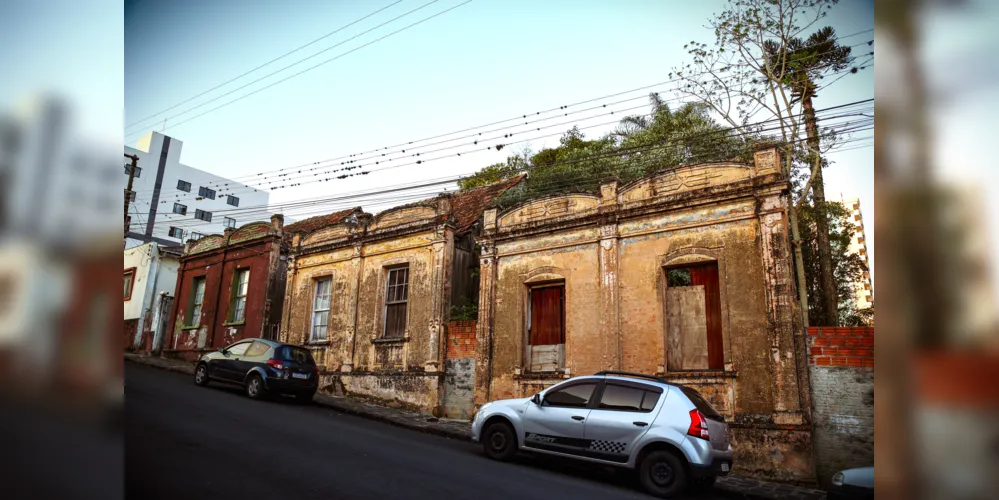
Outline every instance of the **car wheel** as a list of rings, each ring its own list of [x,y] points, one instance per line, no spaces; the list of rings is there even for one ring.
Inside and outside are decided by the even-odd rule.
[[[197,366],[195,371],[194,378],[196,385],[204,387],[209,384],[210,378],[209,380],[207,365],[203,363]]]
[[[640,481],[647,492],[658,497],[667,498],[678,494],[685,488],[687,481],[687,472],[681,460],[672,453],[665,451],[654,451],[645,456],[639,467],[639,473]]]
[[[708,477],[694,478],[690,481],[690,490],[695,493],[705,493],[711,491],[715,484],[717,478],[713,476]]]
[[[295,398],[297,402],[302,403],[310,403],[313,399],[314,393],[310,392],[308,393],[301,393],[295,394]]]
[[[512,458],[516,453],[518,447],[515,434],[509,424],[498,422],[490,425],[484,430],[482,440],[485,453],[489,458],[500,461],[506,461]]]
[[[245,385],[245,390],[248,397],[252,399],[262,399],[265,395],[265,387],[262,378],[256,374],[251,374]]]

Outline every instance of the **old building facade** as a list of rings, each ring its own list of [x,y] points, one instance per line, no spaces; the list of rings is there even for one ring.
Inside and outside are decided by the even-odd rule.
[[[730,422],[738,472],[774,479],[810,481],[814,479],[805,351],[795,299],[788,232],[789,183],[781,171],[777,150],[756,152],[754,165],[706,164],[677,168],[622,186],[613,180],[602,185],[600,196],[577,194],[535,200],[505,211],[486,210],[483,221],[475,390],[476,404],[502,398],[527,397],[568,377],[612,369],[657,375],[698,389]]]
[[[358,208],[288,225],[290,247],[281,341],[308,346],[322,369],[321,388],[336,393],[375,399],[423,411],[441,414],[447,391],[442,384],[447,358],[445,326],[451,305],[478,294],[477,281],[471,278],[477,263],[474,235],[485,206],[521,178],[517,178],[455,195],[445,195],[371,215]],[[474,375],[474,365],[463,364],[464,368]]]
[[[247,224],[236,229],[227,230],[224,235],[210,235],[195,241],[189,240],[180,259],[170,332],[163,349],[165,355],[194,359],[202,353],[222,347],[244,338],[276,338],[279,331],[285,279],[286,257],[282,255],[284,246],[283,216],[274,215],[269,224],[262,222]]]

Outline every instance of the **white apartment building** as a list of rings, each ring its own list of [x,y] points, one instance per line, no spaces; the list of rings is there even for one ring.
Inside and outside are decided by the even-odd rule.
[[[138,156],[138,166],[133,181],[132,189],[134,200],[130,202],[129,215],[126,219],[129,228],[125,248],[131,248],[153,240],[161,245],[181,245],[189,239],[197,239],[205,235],[223,233],[226,227],[238,227],[250,222],[269,220],[271,214],[267,210],[270,193],[181,163],[183,141],[155,132],[151,132],[137,141],[136,147],[124,147],[125,154]],[[125,164],[122,186],[127,189],[130,166],[129,158],[122,158]]]
[[[870,259],[867,247],[867,240],[860,205],[858,197],[841,201],[849,213],[849,222],[853,224],[853,232],[851,241],[847,251],[848,254],[859,254],[867,266],[860,281],[854,284],[855,294],[855,308],[858,310],[870,308],[873,304],[873,296],[872,281],[870,273]]]

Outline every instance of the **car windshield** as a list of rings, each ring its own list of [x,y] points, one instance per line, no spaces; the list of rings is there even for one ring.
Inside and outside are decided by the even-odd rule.
[[[724,421],[724,418],[695,390],[689,387],[681,386],[680,389],[691,401],[695,406],[706,418],[717,421]]]
[[[287,346],[283,346],[281,359],[307,365],[316,365],[310,351],[306,349],[297,347]]]

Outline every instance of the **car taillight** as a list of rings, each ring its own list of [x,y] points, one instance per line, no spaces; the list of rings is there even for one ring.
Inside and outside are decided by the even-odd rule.
[[[271,368],[278,370],[284,370],[285,367],[281,361],[273,359],[271,359],[267,361],[267,363]]]
[[[709,433],[706,420],[703,414],[698,410],[694,409],[689,412],[691,420],[691,423],[687,433],[688,435],[706,440],[710,439]]]

